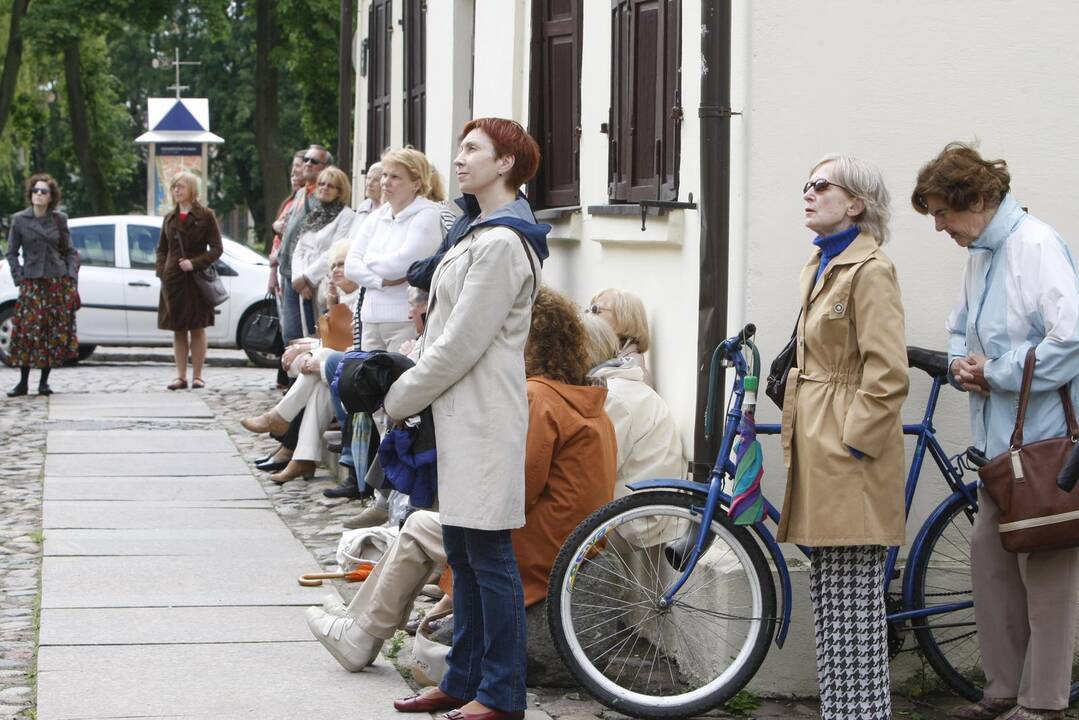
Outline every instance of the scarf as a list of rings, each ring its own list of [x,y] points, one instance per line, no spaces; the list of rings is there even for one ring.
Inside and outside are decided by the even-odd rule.
[[[317,232],[333,221],[342,211],[344,206],[342,202],[335,200],[328,203],[319,202],[314,210],[306,215],[300,228],[300,234],[307,232]]]
[[[858,225],[853,225],[844,230],[827,236],[819,236],[813,240],[813,244],[820,248],[821,255],[815,282],[823,275],[829,263],[852,243],[861,231]]]

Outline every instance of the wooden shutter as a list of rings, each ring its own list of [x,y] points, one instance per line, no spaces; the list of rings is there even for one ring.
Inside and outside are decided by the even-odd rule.
[[[530,131],[540,147],[542,160],[532,191],[533,204],[539,208],[574,205],[580,202],[579,184],[580,106],[581,29],[582,25],[581,0],[534,0],[533,7],[530,95]]]
[[[426,17],[427,5],[426,0],[405,0],[403,19],[404,39],[404,142],[422,151],[424,147],[425,135],[425,112],[426,44]]]
[[[680,103],[680,0],[612,0],[612,71],[611,114],[609,126],[609,192],[611,200],[631,202],[649,199],[674,200],[677,196],[681,110]]]
[[[373,0],[369,9],[368,40],[369,63],[368,67],[367,166],[378,161],[382,153],[390,144],[390,89],[391,59],[390,54],[392,30],[392,0]]]

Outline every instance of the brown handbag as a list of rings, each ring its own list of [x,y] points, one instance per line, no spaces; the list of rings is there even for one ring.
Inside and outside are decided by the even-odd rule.
[[[337,304],[330,306],[329,311],[318,318],[318,334],[323,346],[334,350],[345,351],[353,344],[353,313],[346,304]]]
[[[978,471],[987,492],[1000,509],[999,530],[1002,546],[1010,552],[1030,552],[1079,546],[1079,493],[1068,493],[1057,487],[1057,476],[1079,438],[1079,424],[1076,420],[1067,386],[1058,389],[1067,423],[1068,436],[1043,440],[1023,445],[1023,430],[1036,359],[1035,349],[1031,347],[1026,357],[1016,422],[1008,450],[996,456]]]

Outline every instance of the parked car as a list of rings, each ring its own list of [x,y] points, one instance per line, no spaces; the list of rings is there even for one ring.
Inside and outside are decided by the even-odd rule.
[[[77,315],[80,360],[88,358],[97,346],[172,346],[173,333],[156,328],[160,281],[155,275],[155,252],[160,236],[162,217],[133,215],[78,218],[69,221],[73,243],[80,253],[81,265],[78,284],[82,305]],[[244,329],[261,310],[269,310],[273,303],[266,291],[270,268],[266,257],[231,239],[223,238],[223,256],[214,264],[230,292],[230,298],[217,308],[214,327],[206,328],[210,347],[242,348],[253,363],[262,367],[276,367],[279,359],[271,354],[252,351],[242,347]],[[5,259],[0,258],[0,361],[10,365],[7,353],[10,346],[14,311],[18,293]]]

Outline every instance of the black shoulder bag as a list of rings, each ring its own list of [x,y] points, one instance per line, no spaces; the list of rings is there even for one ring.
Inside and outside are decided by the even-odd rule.
[[[786,386],[788,375],[796,360],[797,354],[797,328],[801,313],[801,309],[790,339],[783,349],[777,354],[770,367],[765,389],[766,395],[776,404],[779,409],[783,409]]]

